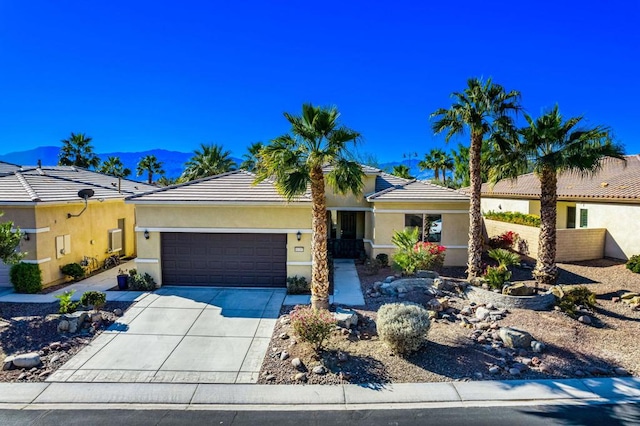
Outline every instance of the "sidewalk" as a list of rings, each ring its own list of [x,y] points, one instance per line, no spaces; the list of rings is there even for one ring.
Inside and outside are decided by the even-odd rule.
[[[0,302],[23,303],[53,303],[59,301],[54,297],[68,291],[75,290],[72,300],[79,300],[84,292],[89,291],[105,291],[107,297],[107,301],[133,301],[148,292],[138,291],[106,291],[107,290],[117,285],[117,276],[119,269],[131,269],[135,268],[135,261],[130,261],[116,267],[92,276],[53,292],[46,294],[23,294],[15,293],[12,287],[0,290]]]
[[[131,408],[137,404],[145,406],[135,408],[190,409],[259,409],[288,410],[347,409],[377,409],[432,407],[449,407],[559,404],[640,403],[640,378],[603,378],[599,379],[569,379],[565,380],[454,382],[446,383],[418,383],[378,385],[290,385],[201,384],[119,383],[0,383],[0,408],[26,409],[73,408]]]

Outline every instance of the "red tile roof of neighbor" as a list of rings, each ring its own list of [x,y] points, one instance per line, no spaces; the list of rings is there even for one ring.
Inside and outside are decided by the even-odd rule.
[[[611,158],[602,159],[602,168],[594,175],[590,176],[572,172],[566,172],[559,175],[557,185],[557,194],[559,199],[589,199],[612,200],[640,201],[640,155],[625,156],[626,164],[619,160]],[[510,196],[521,198],[540,198],[540,182],[534,173],[518,176],[517,180],[501,180],[492,188],[486,183],[482,185],[482,195],[487,197]]]

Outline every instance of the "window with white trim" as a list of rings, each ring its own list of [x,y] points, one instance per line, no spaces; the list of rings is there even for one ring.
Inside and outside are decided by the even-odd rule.
[[[405,228],[412,228],[417,227],[419,230],[419,241],[437,242],[441,242],[442,224],[442,215],[426,214],[405,214]]]

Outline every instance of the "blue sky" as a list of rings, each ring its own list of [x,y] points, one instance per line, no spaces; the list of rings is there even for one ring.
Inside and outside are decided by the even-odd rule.
[[[282,112],[298,113],[303,102],[339,106],[343,123],[364,134],[360,152],[373,153],[381,161],[400,159],[407,152],[423,153],[434,147],[446,147],[443,138],[432,134],[427,116],[436,108],[449,106],[451,92],[463,89],[469,76],[490,76],[508,89],[521,90],[525,109],[534,116],[558,103],[564,116],[584,114],[590,123],[610,125],[629,153],[640,153],[639,75],[640,63],[640,1],[501,2],[349,1],[298,2],[294,1],[103,1],[0,1],[0,154],[60,143],[71,132],[84,132],[93,138],[96,152],[133,151],[157,148],[192,151],[201,143],[219,143],[239,157],[251,142],[269,140],[289,130]]]

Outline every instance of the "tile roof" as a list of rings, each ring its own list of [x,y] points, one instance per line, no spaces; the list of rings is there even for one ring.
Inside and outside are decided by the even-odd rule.
[[[403,179],[405,183],[389,187],[379,192],[367,196],[367,200],[373,202],[385,201],[394,202],[425,202],[440,201],[449,202],[468,201],[469,197],[462,192],[452,189],[433,184],[427,181],[418,180],[408,181]]]
[[[396,186],[400,186],[404,185],[413,181],[395,176],[381,171],[379,173],[376,177],[375,188],[376,193]]]
[[[21,169],[22,168],[18,165],[0,161],[0,175],[9,174],[14,172]]]
[[[181,184],[158,189],[153,191],[126,198],[134,203],[224,203],[285,203],[286,199],[278,193],[272,181],[264,181],[256,185],[253,184],[256,175],[243,170],[234,171]],[[310,194],[308,193],[291,202],[310,202]]]
[[[0,173],[0,203],[26,203],[78,201],[78,191],[87,188],[94,190],[93,199],[122,199],[127,196],[148,191],[156,187],[126,179],[120,179],[120,191],[118,191],[118,179],[111,176],[71,166],[59,166],[27,167],[23,166],[13,170],[3,165],[5,173]]]
[[[626,156],[626,168],[624,163],[616,159],[608,158],[602,160],[602,169],[593,176],[583,176],[579,174],[570,172],[563,173],[558,176],[557,193],[559,199],[591,199],[614,200],[640,200],[640,155]],[[517,180],[501,180],[492,188],[486,183],[482,185],[482,196],[515,196],[525,198],[540,198],[540,183],[538,179],[533,173],[518,176]]]

